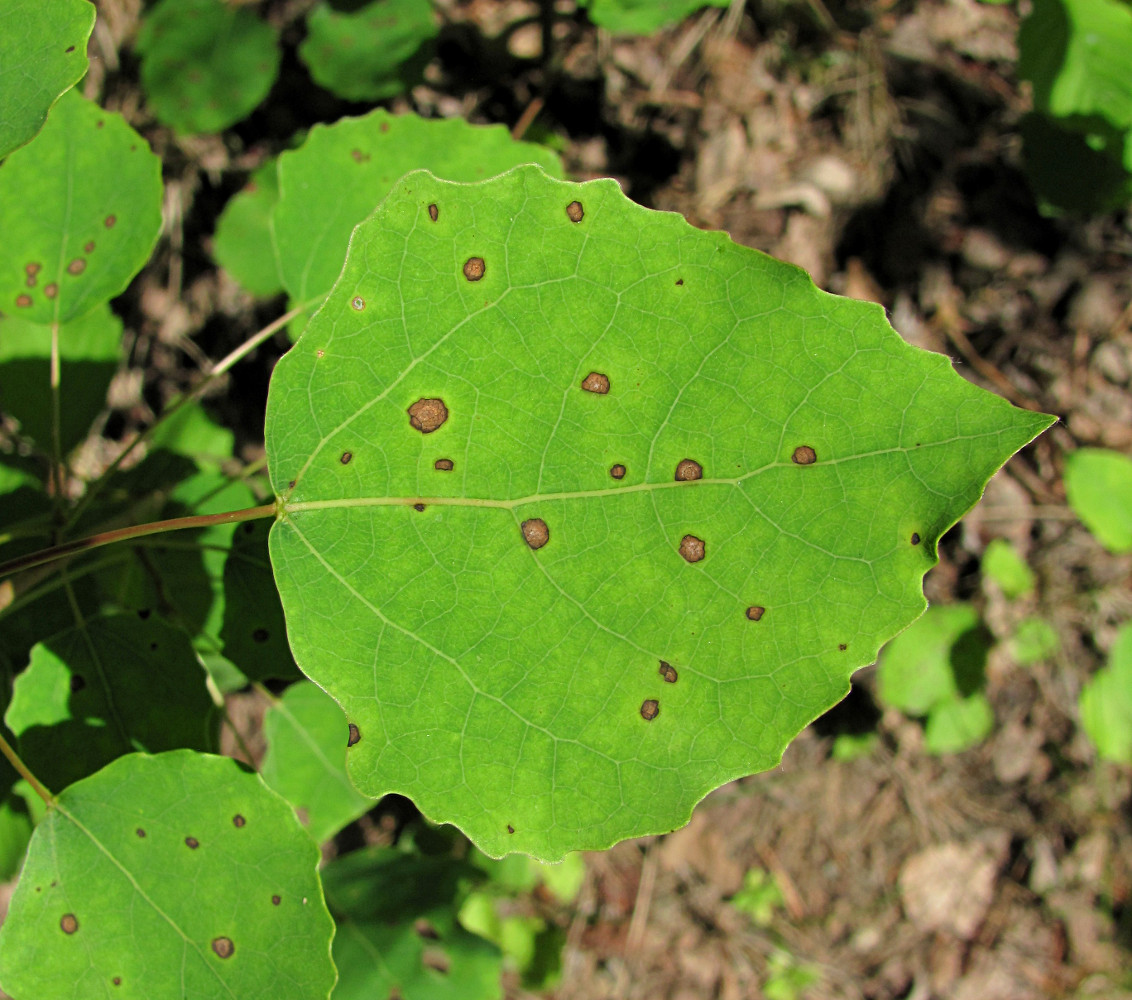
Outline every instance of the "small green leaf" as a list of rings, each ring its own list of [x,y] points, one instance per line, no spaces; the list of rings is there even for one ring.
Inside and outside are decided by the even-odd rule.
[[[397,994],[404,1000],[494,1000],[503,996],[501,955],[496,946],[461,927],[454,917],[464,894],[463,886],[480,875],[473,868],[448,858],[417,857],[386,848],[369,848],[339,857],[322,871],[327,900],[339,926],[334,941],[334,959],[340,973],[333,1000],[371,1000]]]
[[[230,549],[224,562],[223,577],[224,601],[222,626],[219,633],[223,655],[238,667],[245,676],[253,680],[290,679],[301,677],[287,641],[284,617],[268,554],[269,524],[263,521],[249,521],[235,527]]]
[[[102,109],[72,91],[61,98],[35,141],[9,156],[0,175],[0,311],[36,323],[69,322],[119,294],[150,255],[161,228],[161,163],[142,138],[119,115]]]
[[[18,873],[33,831],[33,824],[25,805],[19,797],[10,792],[0,800],[0,879],[9,880]]]
[[[1120,453],[1105,449],[1083,448],[1070,453],[1066,458],[1064,483],[1069,504],[1085,525],[1110,552],[1121,553],[1132,551],[1132,459]]]
[[[219,219],[214,239],[213,249],[216,260],[237,282],[254,295],[265,297],[277,294],[283,290],[274,256],[269,250],[271,243],[271,215],[278,197],[277,162],[271,159],[254,172],[245,187],[229,201]]]
[[[992,709],[985,696],[980,691],[967,697],[957,698],[935,705],[929,713],[925,727],[925,747],[929,753],[940,755],[958,753],[978,745],[989,735],[993,728],[994,718]]]
[[[732,906],[747,914],[756,926],[763,928],[769,927],[773,920],[776,912],[784,906],[785,899],[774,875],[757,868],[746,871],[742,889],[729,900]]]
[[[53,103],[86,74],[88,63],[86,48],[95,20],[95,6],[85,0],[0,0],[0,108],[0,159],[31,140],[42,127]]]
[[[1016,663],[1024,666],[1036,663],[1053,655],[1060,647],[1060,641],[1057,631],[1048,620],[1038,617],[1028,617],[1019,623],[1010,643],[1011,650]]]
[[[50,788],[58,789],[90,774],[116,758],[139,749],[153,752],[183,747],[206,750],[213,745],[214,713],[205,685],[205,675],[186,635],[152,616],[118,615],[94,620],[68,630],[34,646],[27,670],[17,677],[4,721],[19,739],[20,753],[36,775]]]
[[[450,183],[419,171],[402,179],[380,209],[355,231],[337,288],[272,376],[266,427],[270,471],[282,511],[271,532],[271,555],[297,663],[341,704],[358,734],[347,763],[356,787],[374,797],[394,791],[409,795],[432,821],[457,824],[490,856],[518,850],[545,860],[686,823],[694,804],[719,783],[774,765],[797,732],[847,693],[849,675],[923,610],[920,582],[942,532],[975,503],[993,470],[1052,420],[1014,407],[960,378],[944,357],[910,348],[886,323],[882,308],[821,293],[803,271],[629,201],[612,180],[569,185],[524,166],[480,185]]]
[[[58,336],[61,373],[60,440],[64,455],[86,438],[94,419],[105,409],[108,386],[117,369],[121,349],[122,321],[103,303],[83,316],[59,327]],[[52,412],[50,371],[51,345],[51,327],[28,322],[18,315],[0,315],[0,410],[19,421],[21,435],[34,441],[42,454],[52,454]]]
[[[1121,627],[1111,651],[1106,666],[1097,672],[1085,686],[1080,695],[1079,708],[1084,729],[1096,747],[1100,758],[1120,763],[1132,763],[1132,622]]]
[[[292,804],[311,836],[320,844],[373,806],[375,801],[362,795],[350,783],[345,767],[348,732],[346,719],[340,707],[314,684],[304,681],[288,687],[281,699],[268,710],[264,722],[267,750],[262,767],[264,781]]]
[[[460,119],[425,120],[412,115],[394,116],[379,108],[361,118],[345,118],[329,126],[316,125],[298,150],[283,153],[278,160],[280,195],[273,217],[274,246],[284,287],[296,303],[326,296],[341,270],[351,232],[387,196],[396,181],[412,169],[427,168],[439,177],[468,182],[495,175],[520,163],[537,162],[557,177],[562,171],[557,155],[539,146],[514,141],[503,126],[474,126]]]
[[[376,0],[348,13],[337,12],[326,2],[319,2],[307,17],[307,35],[299,47],[299,57],[307,66],[316,83],[342,98],[354,101],[382,100],[403,92],[418,79],[431,53],[431,42],[439,32],[436,16],[428,0]]]
[[[221,0],[162,0],[147,13],[139,32],[136,46],[141,58],[141,80],[146,99],[158,119],[181,133],[216,133],[243,119],[266,97],[278,73],[281,56],[275,29],[260,19],[249,6],[226,3]]]
[[[1033,592],[1035,584],[1035,578],[1032,570],[1007,540],[995,537],[987,546],[982,558],[982,569],[984,574],[998,585],[1006,597],[1014,599]]]
[[[1121,129],[1132,127],[1132,76],[1129,72],[1129,55],[1132,51],[1132,8],[1122,0],[1035,0],[1032,11],[1023,21],[1019,30],[1018,76],[1033,83],[1034,109],[1060,119],[1098,117]]]
[[[582,4],[593,23],[615,34],[647,35],[663,27],[676,23],[695,11],[708,6],[726,7],[731,0],[582,0]]]
[[[298,824],[288,804],[234,760],[175,750],[155,757],[131,753],[65,790],[34,833],[23,872],[0,935],[0,986],[15,997],[133,997],[231,1000],[235,997],[269,997],[273,1000],[314,1000],[328,997],[336,977],[329,950],[334,927],[324,904],[317,873],[318,849]]]
[[[884,648],[878,666],[878,692],[883,702],[913,716],[925,716],[935,707],[975,693],[984,686],[989,637],[974,608],[965,604],[933,606]]]

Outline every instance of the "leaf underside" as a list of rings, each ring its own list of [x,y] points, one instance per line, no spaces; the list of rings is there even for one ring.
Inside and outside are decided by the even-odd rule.
[[[849,675],[924,610],[921,582],[941,533],[976,502],[990,474],[1052,419],[1015,408],[958,377],[945,357],[910,348],[886,323],[882,308],[821,293],[803,272],[668,215],[637,207],[609,180],[569,185],[528,166],[471,186],[410,173],[353,236],[344,270],[326,303],[273,375],[266,417],[270,472],[284,507],[269,542],[297,664],[341,703],[355,731],[347,766],[365,794],[405,793],[433,820],[455,823],[493,857],[516,849],[546,859],[680,826],[706,792],[731,779],[774,766],[792,737],[847,692]]]

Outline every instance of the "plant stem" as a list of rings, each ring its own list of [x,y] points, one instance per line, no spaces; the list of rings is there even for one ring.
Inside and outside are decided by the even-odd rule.
[[[73,510],[66,526],[71,529],[90,504],[100,493],[110,478],[137,447],[149,439],[162,422],[176,413],[185,405],[196,398],[221,375],[228,371],[232,366],[276,333],[280,329],[315,303],[318,299],[312,299],[298,305],[259,331],[213,366],[210,372],[187,393],[175,402],[152,424],[139,433],[92,484]]]
[[[0,563],[0,578],[101,546],[168,531],[199,528],[222,524],[233,523],[275,516],[276,504],[270,503],[251,508],[206,515],[193,515],[115,529],[40,550]]]
[[[54,799],[50,792],[46,789],[32,773],[3,735],[0,732],[0,750],[20,776],[25,779],[32,788],[43,800],[49,807],[54,805]]]

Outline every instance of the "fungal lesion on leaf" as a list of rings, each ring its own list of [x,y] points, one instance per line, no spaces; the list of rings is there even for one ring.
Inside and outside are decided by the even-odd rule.
[[[618,480],[623,479],[626,474],[626,467],[622,464],[619,463],[612,466],[609,471],[611,478]]]
[[[453,470],[454,464],[452,460],[447,458],[439,458],[434,463],[434,468],[438,471],[448,472]]]
[[[360,741],[361,737],[360,731],[356,724],[352,723],[348,723],[348,739],[347,746],[352,747]]]
[[[463,266],[463,273],[466,279],[471,282],[476,282],[483,278],[486,271],[486,265],[484,259],[480,257],[472,257],[467,260]]]
[[[581,201],[573,200],[566,207],[566,213],[571,222],[576,223],[580,223],[584,217],[584,209]]]
[[[640,708],[640,714],[643,719],[650,722],[654,720],[659,714],[659,703],[657,699],[646,699],[642,704]]]
[[[584,391],[596,394],[608,394],[610,390],[610,379],[606,374],[592,371],[582,380],[581,387]]]
[[[407,410],[411,426],[422,433],[427,434],[435,431],[446,422],[449,416],[449,412],[443,400],[439,398],[428,398],[422,397],[409,406]]]
[[[665,682],[670,683],[675,683],[678,679],[678,672],[671,664],[664,660],[660,660],[658,672]]]
[[[804,466],[813,464],[817,461],[817,456],[814,448],[808,445],[803,445],[796,447],[792,455],[792,461],[796,464]]]
[[[695,535],[687,534],[682,537],[679,547],[679,553],[688,563],[695,563],[701,561],[706,556],[706,543]]]
[[[685,458],[678,463],[675,470],[675,481],[680,482],[687,482],[701,479],[703,475],[703,468],[698,462],[690,458]]]
[[[545,521],[540,518],[533,518],[522,521],[521,530],[524,539],[531,549],[537,550],[547,544],[550,536],[549,529]]]
[[[766,610],[764,606],[752,605],[747,608],[745,613],[748,620],[757,621],[761,620],[764,615]]]

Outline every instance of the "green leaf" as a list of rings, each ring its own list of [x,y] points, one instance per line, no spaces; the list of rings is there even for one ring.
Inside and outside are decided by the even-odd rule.
[[[273,217],[274,249],[284,287],[295,302],[321,301],[340,273],[352,229],[367,217],[406,172],[422,167],[453,181],[473,181],[488,177],[521,163],[537,162],[556,176],[562,174],[558,156],[539,146],[514,141],[503,126],[474,126],[460,119],[424,120],[412,115],[394,116],[379,108],[363,117],[343,119],[330,126],[315,125],[300,149],[283,153],[278,160],[280,195]]]
[[[342,98],[354,101],[381,101],[401,93],[418,80],[425,64],[431,56],[431,42],[438,33],[437,19],[431,4],[425,0],[376,0],[348,13],[337,12],[326,2],[319,2],[307,16],[307,34],[298,51],[316,83]]]
[[[1054,626],[1046,619],[1034,616],[1027,618],[1020,622],[1010,643],[1015,662],[1020,665],[1031,665],[1051,656],[1060,648],[1060,639]]]
[[[304,681],[288,687],[281,699],[268,710],[264,722],[267,750],[262,766],[263,781],[292,804],[312,837],[321,843],[371,808],[375,801],[360,794],[350,782],[345,768],[348,731],[346,719],[340,707],[314,684]]]
[[[9,156],[0,172],[0,311],[37,323],[67,323],[120,293],[149,257],[161,228],[161,164],[142,138],[118,114],[105,111],[73,91],[63,95],[36,140]]]
[[[581,4],[586,10],[593,23],[615,34],[647,35],[660,28],[676,23],[695,11],[708,6],[726,7],[731,0],[581,0]]]
[[[16,679],[5,722],[19,740],[19,752],[34,772],[49,788],[58,789],[90,774],[116,758],[136,750],[158,751],[184,747],[209,750],[214,742],[215,714],[205,686],[205,675],[186,634],[165,624],[155,615],[118,615],[93,620],[61,633],[33,647],[29,668]]]
[[[878,692],[882,702],[913,716],[926,716],[933,708],[979,691],[984,686],[989,637],[975,609],[965,604],[932,606],[905,631],[890,642],[884,649],[878,665]]]
[[[121,348],[122,322],[105,303],[83,316],[59,327],[58,336],[61,373],[60,440],[64,455],[86,438],[94,419],[104,410],[110,381],[117,370]],[[52,454],[52,417],[50,367],[51,349],[51,327],[28,322],[17,315],[0,315],[0,410],[19,420],[20,434],[36,442],[41,453]]]
[[[86,0],[0,0],[0,97],[0,159],[31,140],[42,127],[53,103],[86,74],[88,63],[86,48],[95,20],[95,7]]]
[[[301,677],[287,641],[284,617],[268,554],[269,525],[262,521],[248,521],[235,528],[223,570],[223,623],[219,633],[223,653],[245,676],[254,680],[291,679]],[[336,737],[341,744],[341,732]]]
[[[1007,540],[995,537],[987,546],[982,558],[982,569],[984,574],[998,585],[1006,597],[1013,599],[1031,593],[1035,585],[1035,578],[1032,570]]]
[[[272,159],[254,172],[245,187],[228,202],[218,221],[213,247],[215,259],[237,282],[254,295],[266,297],[283,291],[274,256],[264,251],[271,246],[271,215],[278,197],[277,162]]]
[[[386,848],[369,848],[339,857],[324,870],[323,879],[327,900],[339,924],[334,942],[334,958],[340,976],[333,1000],[361,1000],[398,995],[404,1000],[493,1000],[502,996],[500,952],[493,944],[461,928],[455,917],[463,892],[462,885],[478,877],[476,870],[448,858],[417,857]]]
[[[941,533],[975,503],[993,470],[1052,420],[1017,408],[961,379],[945,358],[909,347],[887,324],[882,308],[822,293],[801,270],[629,201],[612,180],[570,185],[523,166],[481,185],[455,184],[414,172],[356,232],[337,288],[272,376],[266,427],[271,476],[283,507],[269,539],[292,646],[301,669],[341,704],[359,736],[347,759],[353,783],[366,794],[405,793],[434,821],[454,823],[493,857],[515,849],[544,860],[679,826],[706,792],[735,777],[774,766],[795,734],[847,693],[849,675],[924,609],[920,584]]]
[[[1080,695],[1079,708],[1084,729],[1096,747],[1100,758],[1121,763],[1132,763],[1132,622],[1121,627],[1110,653],[1108,662],[1084,687]]]
[[[994,718],[992,709],[984,694],[977,692],[969,696],[957,698],[935,705],[928,714],[925,730],[925,748],[930,754],[940,755],[958,753],[978,745],[989,735],[993,728]]]
[[[1120,453],[1104,449],[1081,448],[1066,456],[1064,483],[1068,501],[1071,507],[1084,524],[1109,551],[1117,553],[1132,551],[1132,459]]]
[[[0,802],[0,877],[7,881],[18,873],[33,830],[33,823],[21,799],[10,792]]]
[[[1129,56],[1132,51],[1132,7],[1120,0],[1035,0],[1032,11],[1021,24],[1018,39],[1019,49],[1018,76],[1033,83],[1034,109],[1058,118],[1099,118],[1120,129],[1132,128],[1132,76],[1129,72]]]
[[[135,45],[141,57],[141,82],[148,103],[157,119],[183,133],[216,133],[243,119],[266,97],[278,73],[281,56],[275,29],[259,18],[249,6],[226,3],[221,0],[162,0],[145,16]]]
[[[64,791],[34,834],[23,873],[0,935],[0,986],[15,997],[223,998],[270,997],[274,1000],[310,1000],[328,996],[336,978],[329,951],[334,927],[324,904],[317,874],[318,849],[297,823],[288,804],[230,758],[176,751],[153,757],[131,753]]]

